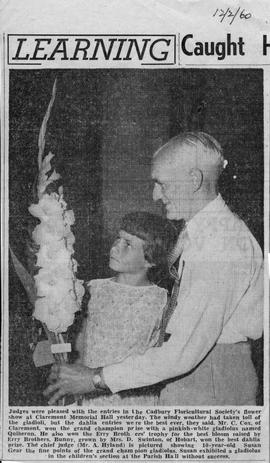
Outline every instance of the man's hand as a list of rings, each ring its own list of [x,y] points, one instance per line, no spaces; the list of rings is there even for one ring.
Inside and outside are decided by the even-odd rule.
[[[94,392],[96,393],[96,389],[93,383],[92,379],[96,372],[96,369],[91,369],[85,366],[78,364],[74,364],[70,365],[66,364],[54,364],[51,370],[48,380],[51,385],[46,388],[44,392],[44,396],[49,396],[53,394],[47,403],[50,405],[55,404],[60,398],[66,395],[73,394],[84,394]]]

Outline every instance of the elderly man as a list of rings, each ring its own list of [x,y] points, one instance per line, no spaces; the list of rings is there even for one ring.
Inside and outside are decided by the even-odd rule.
[[[176,279],[178,283],[177,302],[167,317],[166,331],[169,339],[160,346],[149,349],[145,354],[131,357],[120,363],[93,370],[81,365],[53,367],[50,380],[54,383],[48,387],[44,394],[52,395],[49,403],[53,403],[63,395],[73,393],[85,393],[109,390],[113,392],[150,385],[165,381],[160,400],[160,405],[255,405],[257,380],[251,357],[248,339],[257,339],[262,335],[263,321],[263,262],[260,247],[244,223],[229,210],[217,190],[218,179],[226,163],[220,146],[214,138],[202,132],[188,132],[172,139],[153,156],[152,175],[154,183],[153,199],[164,202],[169,220],[185,219],[186,225],[179,238],[174,258],[180,257]]]

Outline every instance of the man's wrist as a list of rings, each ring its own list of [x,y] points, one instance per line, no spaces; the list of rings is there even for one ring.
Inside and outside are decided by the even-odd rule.
[[[100,392],[102,391],[105,392],[109,392],[109,389],[105,382],[103,372],[103,368],[101,367],[93,370],[92,382],[96,390]]]

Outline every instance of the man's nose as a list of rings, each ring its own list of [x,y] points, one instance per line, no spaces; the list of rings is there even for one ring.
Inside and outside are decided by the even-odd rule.
[[[153,190],[153,200],[156,201],[162,199],[162,195],[161,186],[159,184],[155,184]]]

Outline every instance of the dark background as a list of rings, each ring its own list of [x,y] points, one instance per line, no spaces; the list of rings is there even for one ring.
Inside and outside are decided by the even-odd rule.
[[[65,199],[77,218],[73,229],[76,239],[75,256],[80,265],[78,276],[85,280],[108,276],[108,250],[116,232],[120,217],[131,210],[143,210],[162,213],[161,205],[152,202],[152,187],[150,179],[150,163],[154,151],[170,138],[183,130],[202,130],[214,136],[223,146],[228,165],[221,178],[220,191],[232,210],[242,217],[258,241],[263,247],[263,71],[258,69],[210,70],[195,69],[179,70],[126,70],[10,70],[9,93],[9,225],[10,245],[19,259],[30,269],[31,265],[27,244],[34,223],[27,209],[33,200],[33,186],[37,173],[38,133],[49,101],[54,80],[57,76],[57,94],[48,126],[45,151],[55,154],[54,165],[63,178]],[[31,405],[44,403],[41,392],[44,387],[45,369],[36,370],[32,363],[29,345],[32,338],[31,307],[11,264],[10,269],[10,378],[9,393],[10,405]],[[262,342],[253,342],[253,355],[258,374],[262,379]],[[262,402],[262,382],[259,383],[258,404]]]

